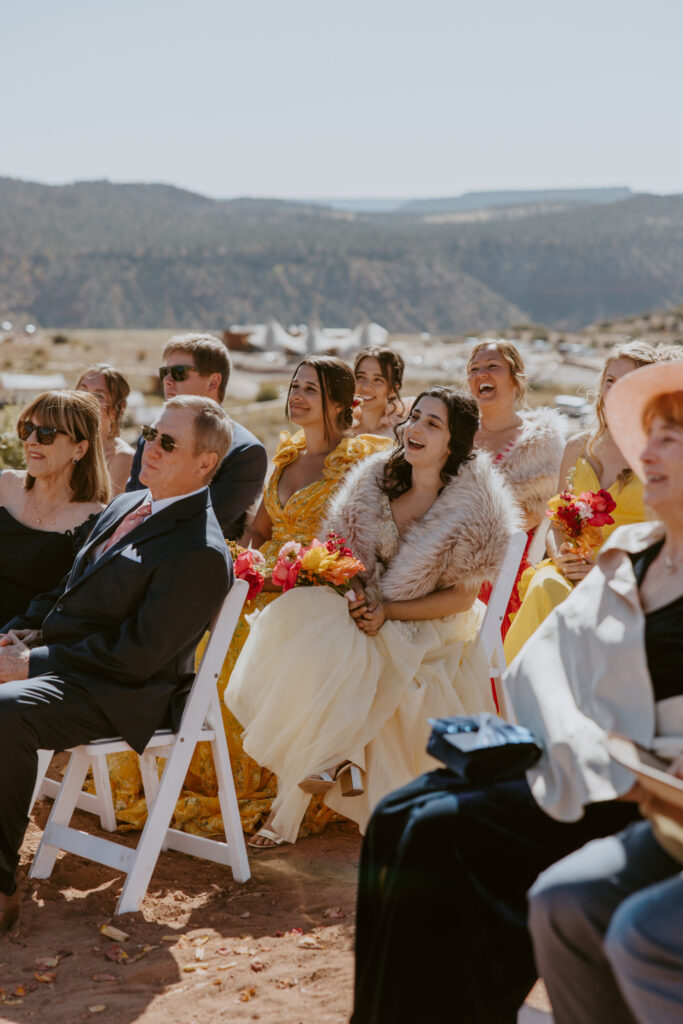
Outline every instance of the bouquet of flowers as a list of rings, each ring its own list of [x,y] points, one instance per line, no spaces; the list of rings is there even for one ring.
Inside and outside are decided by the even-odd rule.
[[[354,556],[352,551],[346,546],[344,538],[336,533],[330,532],[324,544],[315,538],[307,548],[296,541],[290,541],[283,545],[279,552],[272,574],[272,582],[281,587],[284,592],[296,586],[330,586],[342,595],[346,593],[351,579],[365,570],[365,566]]]
[[[591,559],[595,551],[603,543],[600,527],[613,523],[614,519],[610,514],[616,507],[616,503],[608,491],[601,488],[598,492],[586,491],[577,496],[566,490],[555,496],[548,502],[549,508],[546,514],[551,520],[552,524],[560,528],[569,544],[584,558]]]
[[[265,569],[265,559],[259,550],[250,548],[246,549],[233,541],[228,541],[228,546],[233,562],[233,568],[236,578],[244,580],[248,583],[249,587],[246,600],[250,601],[260,593],[264,585],[266,576]]]

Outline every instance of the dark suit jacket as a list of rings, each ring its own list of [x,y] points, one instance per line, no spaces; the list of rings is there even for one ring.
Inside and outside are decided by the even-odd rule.
[[[91,694],[118,732],[140,753],[155,730],[174,716],[172,704],[193,680],[195,647],[233,582],[232,565],[206,489],[153,514],[93,562],[92,553],[113,531],[126,514],[141,503],[141,493],[119,495],[106,507],[86,544],[82,547],[66,580],[54,593],[36,596],[24,615],[14,618],[4,629],[42,629],[42,645],[30,650],[29,678],[50,675],[79,684]]]
[[[225,537],[229,539],[239,539],[244,529],[244,514],[261,490],[267,470],[267,455],[264,447],[253,434],[240,424],[233,421],[233,443],[228,453],[219,467],[210,485],[211,498],[215,513]],[[145,487],[139,480],[144,440],[141,436],[138,441],[129,479],[126,486],[126,493]]]

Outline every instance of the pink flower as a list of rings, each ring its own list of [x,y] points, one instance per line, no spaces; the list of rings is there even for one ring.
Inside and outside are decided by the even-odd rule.
[[[272,582],[285,592],[295,587],[301,567],[301,559],[300,554],[302,546],[299,542],[291,541],[283,545],[279,552],[277,561],[272,573]]]
[[[234,560],[234,571],[237,578],[247,581],[249,587],[246,600],[251,601],[260,593],[263,588],[265,580],[265,575],[262,568],[265,563],[265,557],[256,549],[242,549]]]

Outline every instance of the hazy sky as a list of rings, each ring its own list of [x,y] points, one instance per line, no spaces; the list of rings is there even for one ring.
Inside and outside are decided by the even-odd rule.
[[[354,197],[435,196],[480,189],[628,185],[640,191],[683,192],[683,60],[683,2],[677,0],[293,0],[36,0],[4,7],[1,32],[3,88],[0,174],[52,183],[99,178],[117,181],[165,181],[214,196]]]

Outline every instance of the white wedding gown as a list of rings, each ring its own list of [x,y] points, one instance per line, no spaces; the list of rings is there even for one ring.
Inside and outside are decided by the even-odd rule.
[[[300,587],[287,592],[252,619],[248,638],[236,664],[223,699],[244,728],[243,747],[250,756],[277,775],[279,792],[274,802],[272,828],[287,841],[294,842],[310,797],[297,786],[301,779],[349,759],[365,770],[363,796],[343,797],[338,783],[325,796],[326,805],[357,822],[362,832],[374,807],[384,795],[440,764],[425,753],[430,729],[427,718],[495,710],[486,661],[475,642],[485,607],[477,600],[471,610],[441,619],[407,622],[387,621],[373,638],[360,631],[349,615],[346,599],[327,587]],[[392,518],[377,557],[386,564],[395,551],[398,541]]]

